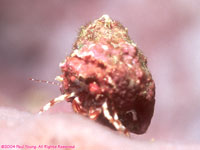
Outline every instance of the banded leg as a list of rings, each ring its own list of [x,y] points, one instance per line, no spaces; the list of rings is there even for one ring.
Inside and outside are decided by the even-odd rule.
[[[90,119],[95,120],[97,119],[100,114],[101,114],[102,110],[101,108],[92,108],[92,106],[89,110],[89,111],[88,115]]]
[[[79,97],[75,97],[73,101],[72,102],[72,107],[75,112],[85,116],[88,116],[90,119],[95,120],[96,120],[99,115],[101,114],[102,110],[101,108],[94,108],[92,107],[88,110],[90,111],[85,110],[81,105],[81,103],[79,99]]]
[[[126,134],[124,135],[130,136],[128,130],[126,128],[121,122],[118,117],[117,113],[115,111],[114,113],[114,117],[112,117],[108,109],[108,107],[107,102],[104,102],[102,106],[103,111],[105,118],[107,118],[110,123],[114,126],[116,130],[120,132]]]
[[[40,114],[50,109],[54,104],[67,100],[67,99],[75,96],[75,93],[71,93],[70,95],[65,94],[58,97],[50,101],[50,102],[43,106],[44,107],[40,110],[39,114]]]
[[[72,107],[75,112],[85,116],[87,116],[87,111],[86,110],[82,108],[81,103],[79,99],[79,97],[75,97],[73,101],[72,102]]]

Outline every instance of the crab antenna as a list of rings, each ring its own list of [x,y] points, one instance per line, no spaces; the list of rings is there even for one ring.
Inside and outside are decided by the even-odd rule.
[[[29,78],[29,80],[38,82],[43,83],[45,83],[59,86],[62,84],[55,82],[51,81],[41,80],[37,79]]]

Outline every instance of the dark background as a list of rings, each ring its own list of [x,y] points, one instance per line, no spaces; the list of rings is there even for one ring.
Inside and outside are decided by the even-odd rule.
[[[174,141],[190,143],[196,143],[200,142],[200,91],[200,81],[199,77],[200,69],[200,2],[197,0],[170,0],[166,1],[162,0],[150,0],[146,1],[142,0],[103,0],[99,1],[91,0],[74,0],[42,1],[36,0],[32,1],[20,0],[16,1],[6,0],[0,0],[0,106],[12,107],[21,110],[35,113],[46,103],[51,99],[60,95],[59,87],[53,85],[36,83],[28,80],[30,77],[43,80],[53,81],[55,77],[61,73],[58,64],[71,52],[73,43],[76,39],[80,26],[100,17],[104,14],[108,14],[112,18],[121,22],[128,30],[131,37],[148,58],[148,65],[156,84],[156,102],[155,113],[151,124],[147,134],[137,137],[147,139],[161,139],[165,141]],[[64,109],[71,109],[69,104],[62,104],[54,107],[60,111]]]

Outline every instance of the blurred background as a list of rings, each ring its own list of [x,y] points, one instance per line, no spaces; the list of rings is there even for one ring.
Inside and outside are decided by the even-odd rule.
[[[80,26],[100,17],[104,14],[108,14],[112,18],[119,21],[128,29],[130,37],[144,53],[148,60],[148,65],[156,84],[156,103],[154,116],[151,124],[146,134],[134,137],[137,139],[151,139],[174,142],[199,143],[200,139],[200,81],[199,77],[200,69],[200,1],[196,0],[170,0],[166,1],[162,0],[122,0],[103,0],[99,1],[91,0],[76,0],[42,1],[36,0],[32,1],[20,0],[16,1],[6,0],[0,0],[0,106],[10,107],[29,112],[36,113],[46,103],[50,100],[60,95],[59,87],[54,85],[38,83],[27,80],[31,78],[53,81],[56,76],[62,74],[58,65],[64,58],[72,52],[72,46],[76,39]],[[53,107],[59,111],[70,111],[70,104],[66,103]]]

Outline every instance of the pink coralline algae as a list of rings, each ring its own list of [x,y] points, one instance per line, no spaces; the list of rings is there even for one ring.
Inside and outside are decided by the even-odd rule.
[[[107,15],[103,15],[102,17],[83,27],[82,25],[78,38],[73,47],[73,51],[70,56],[66,57],[64,62],[60,63],[60,67],[62,71],[61,75],[56,77],[56,80],[61,81],[61,91],[62,95],[56,98],[50,102],[41,109],[41,112],[48,110],[52,105],[58,102],[65,101],[71,102],[73,110],[79,114],[89,117],[89,118],[114,129],[127,135],[131,132],[138,134],[142,134],[145,133],[151,121],[154,112],[155,96],[155,85],[151,75],[147,67],[147,59],[129,37],[128,35],[127,28],[125,28],[118,22],[113,20]]]

